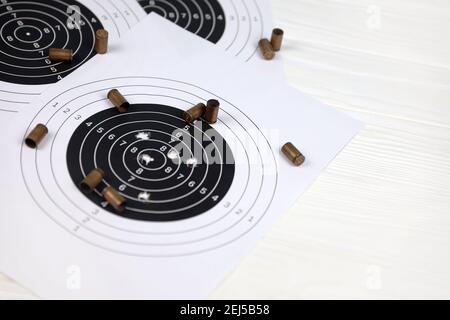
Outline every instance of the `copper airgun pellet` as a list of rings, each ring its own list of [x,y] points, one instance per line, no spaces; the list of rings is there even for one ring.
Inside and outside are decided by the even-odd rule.
[[[112,89],[112,90],[108,92],[107,96],[111,103],[117,108],[120,113],[124,113],[125,112],[129,109],[130,105],[123,95],[116,89]]]
[[[69,49],[51,48],[49,50],[49,60],[53,62],[71,62],[73,59],[73,50]]]
[[[29,134],[26,138],[25,140],[25,144],[29,147],[33,149],[35,149],[48,133],[48,130],[46,126],[42,124],[38,124]]]
[[[126,200],[125,199],[115,188],[111,187],[106,187],[102,192],[102,194],[104,198],[115,210],[119,212],[123,212],[125,209]]]
[[[287,143],[282,147],[282,151],[285,156],[296,166],[300,166],[305,162],[305,158],[301,152],[291,143],[289,143],[291,142]]]
[[[108,49],[108,41],[109,35],[108,31],[103,29],[100,29],[96,31],[95,36],[96,36],[95,49],[98,54],[103,54],[107,53]]]
[[[284,32],[282,29],[276,28],[274,28],[272,34],[271,39],[271,43],[273,51],[277,52],[281,50],[283,40]]]
[[[270,42],[268,39],[261,39],[259,42],[259,47],[264,58],[264,59],[268,60],[272,60],[275,56],[275,51],[274,51]]]
[[[207,102],[205,113],[204,116],[205,121],[209,123],[210,124],[214,124],[217,122],[220,109],[220,103],[218,100],[212,99]]]
[[[206,108],[205,104],[201,103],[199,103],[188,110],[184,112],[183,116],[184,120],[188,123],[192,123],[197,120],[199,119],[205,114]]]
[[[103,180],[105,176],[105,175],[104,171],[98,168],[96,168],[91,171],[83,180],[80,184],[80,187],[84,193],[89,193],[95,190],[95,189]]]

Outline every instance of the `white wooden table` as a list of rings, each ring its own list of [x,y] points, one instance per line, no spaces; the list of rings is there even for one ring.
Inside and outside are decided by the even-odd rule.
[[[286,30],[285,67],[289,83],[307,93],[366,122],[367,126],[337,158],[298,202],[271,231],[252,253],[211,297],[215,299],[265,298],[269,299],[352,298],[450,298],[450,40],[450,2],[441,0],[273,0],[276,23]],[[0,277],[0,298],[32,298],[32,294],[5,277]]]

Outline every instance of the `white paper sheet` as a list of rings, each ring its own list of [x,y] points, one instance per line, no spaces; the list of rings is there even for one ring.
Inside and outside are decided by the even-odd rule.
[[[0,204],[0,269],[43,298],[181,298],[186,299],[205,298],[254,246],[264,233],[313,181],[325,167],[361,128],[360,123],[290,88],[253,65],[231,59],[214,45],[180,29],[157,15],[151,14],[126,36],[118,47],[108,55],[95,57],[49,90],[32,107],[35,114],[22,117],[11,125],[24,130],[1,142],[1,150],[9,150],[2,159]],[[169,222],[141,221],[120,217],[97,205],[83,195],[70,177],[66,157],[68,144],[76,128],[83,125],[98,131],[100,144],[122,142],[116,133],[100,123],[87,123],[90,116],[111,108],[105,94],[112,88],[117,88],[125,95],[132,105],[125,117],[134,116],[133,105],[150,103],[185,109],[196,103],[214,98],[221,101],[220,121],[212,127],[227,140],[235,160],[235,174],[230,189],[210,210],[192,218]],[[45,123],[51,131],[37,151],[22,145],[24,135],[37,123]],[[280,152],[281,145],[290,140],[301,149],[308,161],[301,167],[293,167]],[[104,161],[108,157],[106,153],[94,159]],[[202,192],[201,183],[195,189]],[[128,148],[130,141],[126,141],[124,148]]]
[[[94,31],[101,26],[109,31],[111,47],[115,46],[116,41],[141,19],[146,16],[139,4],[128,0],[110,0],[106,1],[92,0],[65,0],[35,1],[27,2],[15,0],[4,0],[0,4],[0,115],[4,113],[14,113],[27,110],[30,103],[50,85],[59,81],[59,76],[63,77],[67,75],[69,71],[83,63],[94,53]],[[73,48],[75,55],[75,60],[69,67],[63,63],[53,63],[47,62],[48,52],[49,47]],[[83,21],[80,28],[70,28],[75,25],[73,21]],[[81,15],[77,19],[77,11]],[[84,50],[79,46],[82,42]]]

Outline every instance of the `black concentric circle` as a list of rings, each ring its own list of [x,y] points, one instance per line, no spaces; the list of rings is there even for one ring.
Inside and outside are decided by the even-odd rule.
[[[106,172],[106,177],[94,193],[86,195],[91,201],[113,213],[125,218],[148,221],[174,221],[192,218],[210,210],[222,200],[231,187],[235,172],[234,159],[231,150],[219,133],[202,120],[193,125],[187,125],[183,119],[183,110],[165,105],[149,104],[132,105],[132,112],[119,115],[115,109],[107,109],[92,116],[77,128],[70,141],[67,151],[67,162],[70,175],[76,185],[94,168],[100,168]],[[119,213],[106,204],[100,193],[107,186],[113,186],[127,199],[126,211]]]
[[[49,84],[54,83],[66,76],[92,57],[95,53],[95,31],[103,27],[100,21],[89,9],[79,2],[74,0],[36,0],[32,1],[10,0],[0,1],[0,72],[1,80],[10,83],[29,85]],[[53,63],[48,58],[48,51],[50,47],[72,49],[74,53],[74,59],[72,63]]]
[[[226,22],[224,10],[217,0],[138,0],[147,13],[154,12],[160,15],[182,27],[216,44],[222,37],[225,31]]]

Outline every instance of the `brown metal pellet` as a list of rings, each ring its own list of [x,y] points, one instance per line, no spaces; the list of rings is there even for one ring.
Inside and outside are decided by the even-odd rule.
[[[49,51],[49,57],[50,61],[55,62],[71,62],[73,59],[73,50],[69,49],[50,48]]]
[[[80,184],[80,188],[81,188],[83,192],[88,193],[94,191],[97,186],[101,183],[105,176],[105,175],[104,171],[98,168],[96,168],[91,171],[83,180]]]
[[[204,116],[205,121],[209,123],[209,124],[213,124],[217,122],[218,116],[220,109],[220,103],[218,100],[212,99],[207,102],[206,109]]]
[[[48,133],[48,130],[46,126],[42,124],[38,124],[29,134],[26,138],[25,140],[25,144],[29,147],[33,149],[35,149]]]
[[[128,102],[120,92],[116,89],[112,89],[112,90],[108,92],[107,96],[113,105],[117,108],[119,112],[123,113],[127,111],[129,109],[130,105]]]
[[[108,50],[108,41],[109,35],[108,31],[107,31],[103,29],[100,29],[96,31],[96,36],[95,49],[98,54],[105,54]]]
[[[102,192],[102,194],[104,198],[115,210],[119,212],[123,212],[125,209],[126,200],[125,199],[115,188],[111,187],[106,187]]]
[[[284,32],[282,29],[276,28],[274,29],[273,30],[271,40],[271,44],[274,51],[277,52],[281,50],[283,40]]]
[[[274,51],[270,42],[268,39],[261,39],[259,42],[259,47],[264,58],[264,59],[268,60],[272,60],[275,56],[275,51]]]
[[[188,123],[192,123],[197,120],[199,119],[205,114],[206,108],[205,104],[201,103],[199,103],[188,110],[184,112],[183,116],[184,120]]]
[[[301,152],[291,143],[289,143],[291,142],[287,143],[282,147],[282,151],[287,158],[296,166],[300,166],[305,162],[305,158]]]

